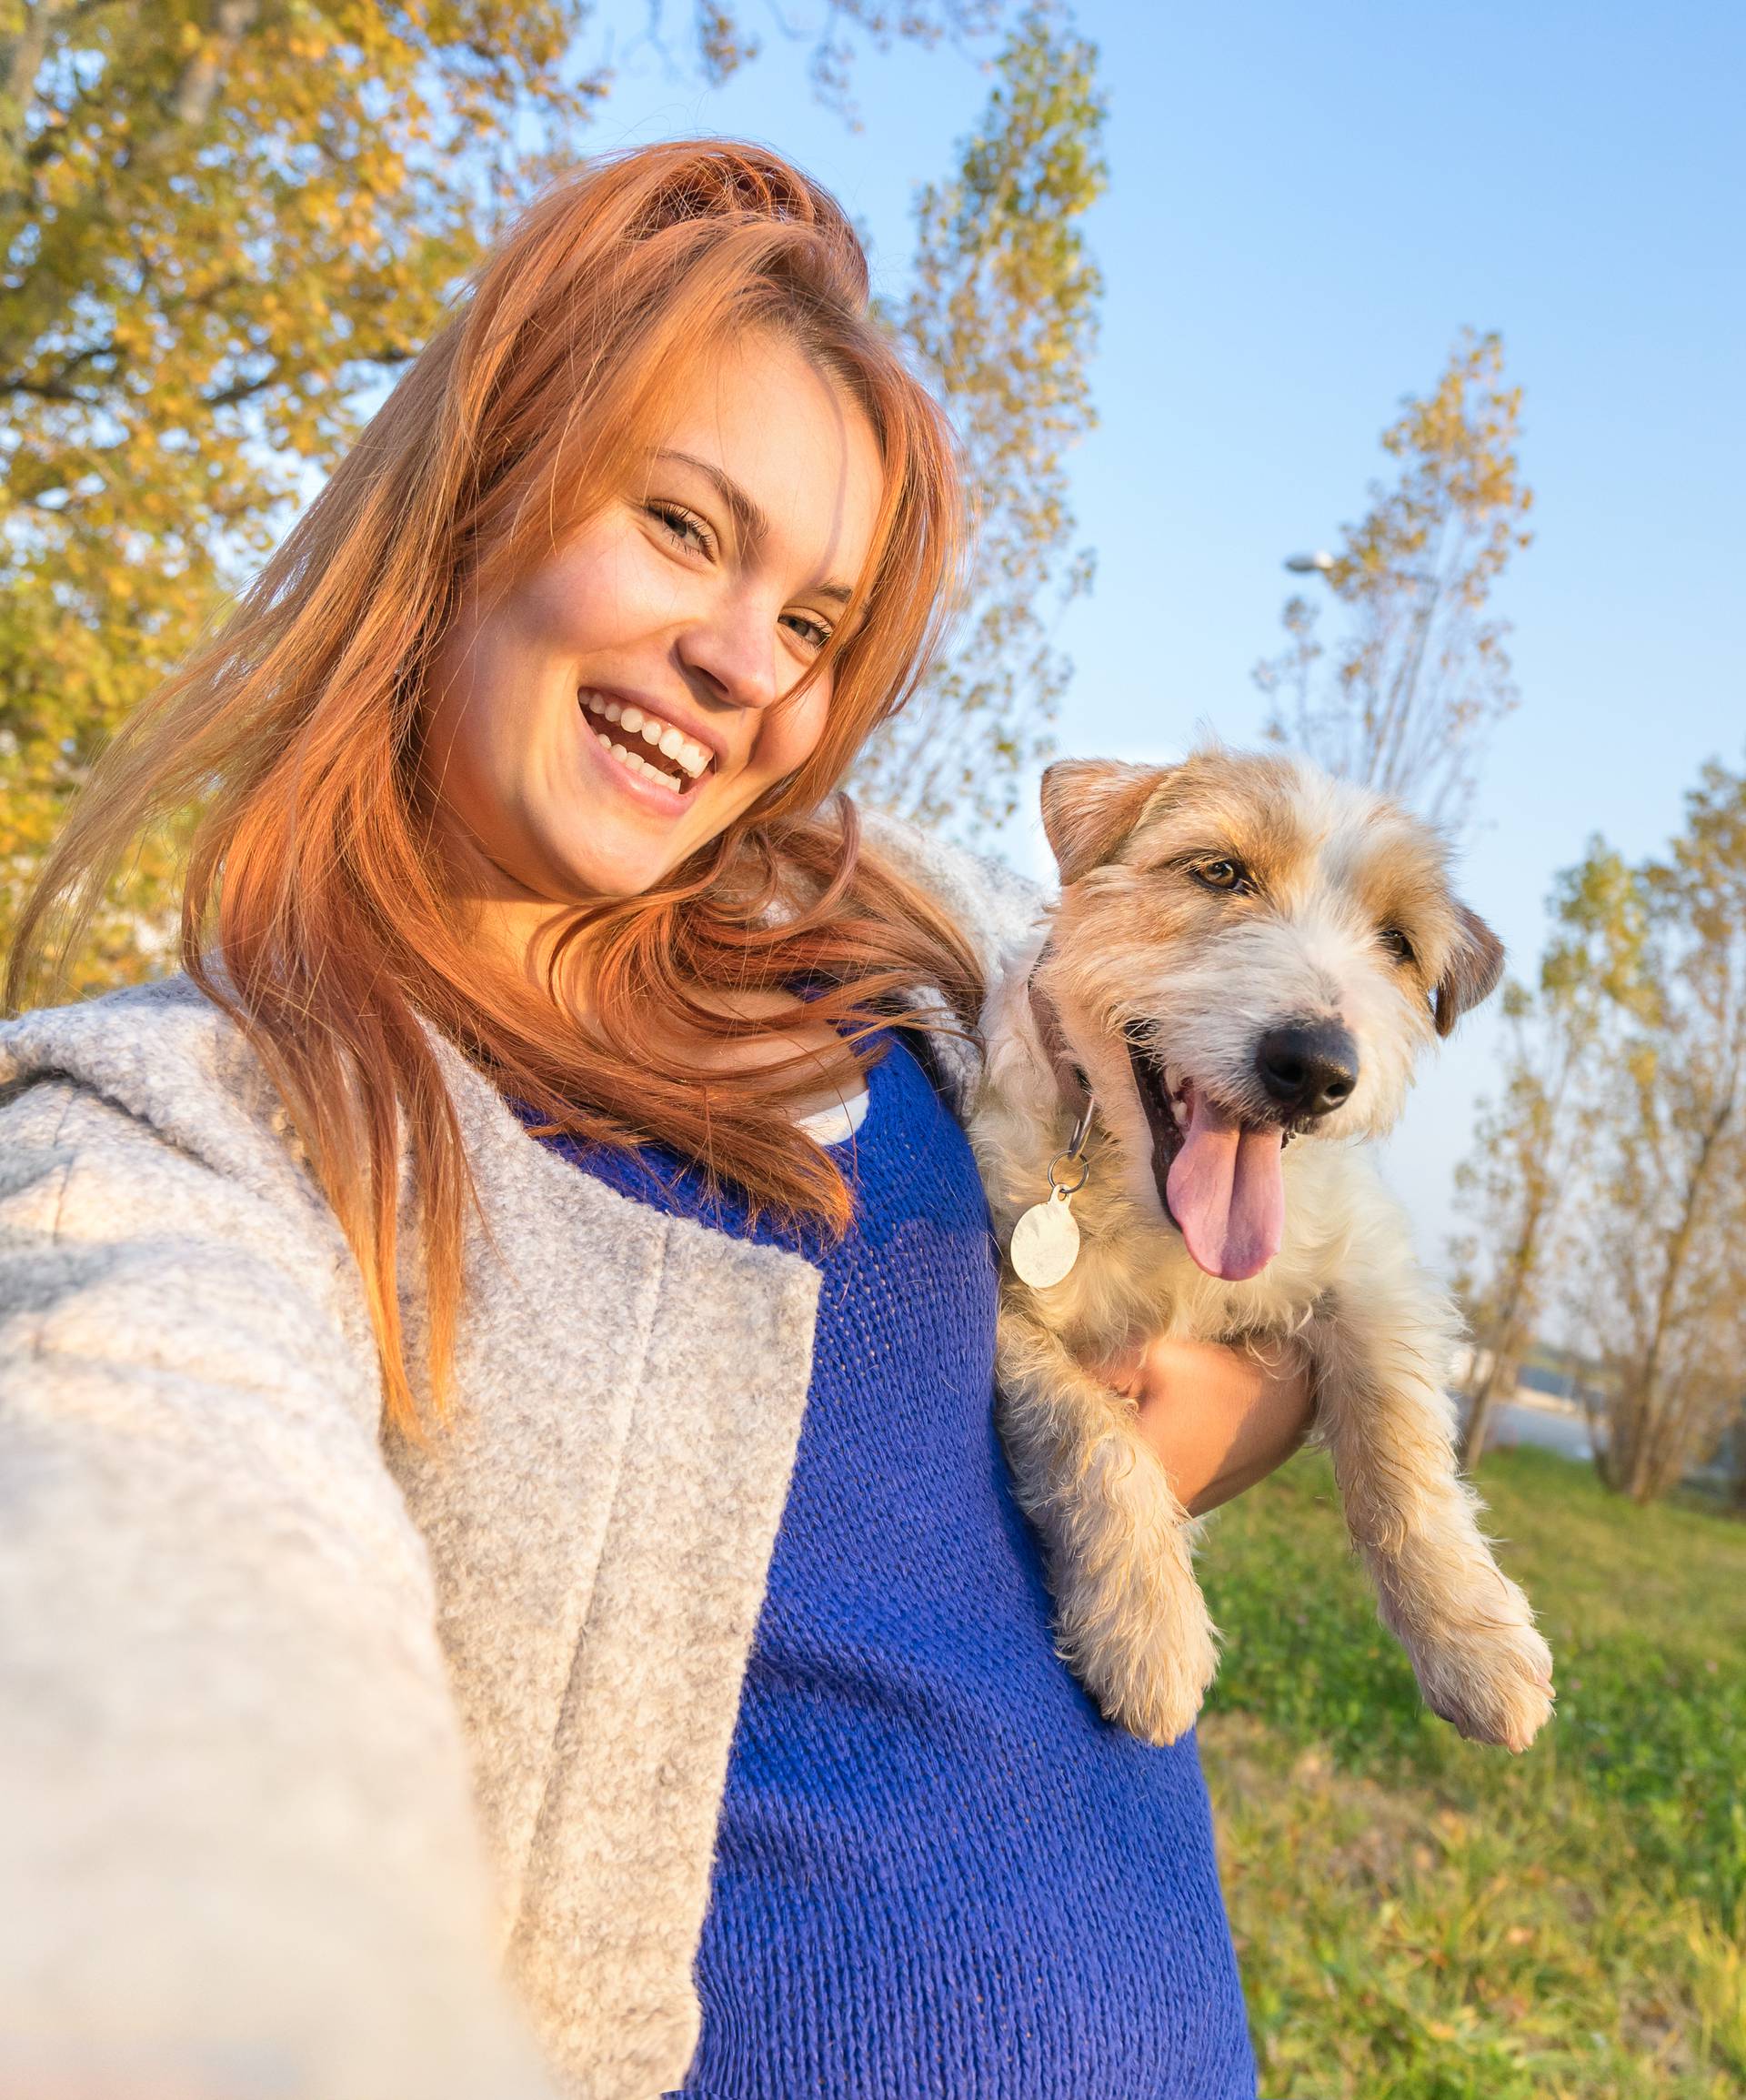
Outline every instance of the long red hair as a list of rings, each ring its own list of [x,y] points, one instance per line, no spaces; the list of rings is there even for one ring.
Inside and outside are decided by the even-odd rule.
[[[428,1309],[430,1391],[440,1412],[452,1352],[470,1180],[453,1106],[426,1030],[436,1030],[553,1129],[617,1145],[659,1140],[787,1217],[843,1230],[850,1201],[838,1170],[789,1114],[819,1075],[798,1058],[733,1071],[685,1058],[674,1016],[707,1040],[777,1034],[798,1017],[794,1006],[757,1023],[726,1019],[709,991],[808,988],[807,1013],[843,1032],[845,1063],[875,1026],[935,1026],[906,996],[918,983],[938,987],[960,1027],[972,1027],[981,986],[964,940],[926,898],[859,851],[853,809],[826,801],[866,735],[914,689],[954,592],[963,539],[954,448],[941,414],[869,315],[867,261],[841,207],[781,157],[757,146],[704,141],[639,149],[593,164],[544,196],[482,266],[455,317],[420,355],[216,637],[123,728],[76,804],[22,917],[6,982],[15,1008],[51,943],[63,965],[128,847],[151,828],[194,812],[180,928],[185,970],[247,1033],[270,1071],[362,1271],[380,1354],[388,1418],[408,1432],[420,1427],[396,1292],[399,1159],[409,1148]],[[845,387],[870,420],[885,469],[881,512],[859,599],[825,655],[833,684],[825,734],[808,763],[654,889],[629,899],[580,901],[564,940],[587,938],[596,1020],[585,1032],[556,1000],[467,946],[446,894],[417,778],[426,672],[465,587],[487,599],[543,561],[627,481],[703,362],[725,338],[776,329]]]

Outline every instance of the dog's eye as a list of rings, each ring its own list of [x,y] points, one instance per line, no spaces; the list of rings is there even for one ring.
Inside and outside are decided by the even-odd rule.
[[[1188,871],[1203,886],[1223,892],[1246,892],[1252,887],[1248,871],[1240,861],[1227,857],[1193,863]]]
[[[1378,936],[1381,943],[1399,961],[1410,963],[1415,960],[1415,952],[1409,939],[1400,928],[1384,928]]]

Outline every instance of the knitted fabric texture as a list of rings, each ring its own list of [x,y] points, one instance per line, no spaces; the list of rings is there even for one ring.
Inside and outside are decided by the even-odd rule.
[[[996,1274],[987,1210],[967,1140],[913,1056],[894,1039],[871,1073],[867,1120],[838,1157],[857,1191],[857,1222],[840,1245],[821,1250],[704,1192],[676,1161],[557,1148],[629,1195],[764,1244],[787,1245],[819,1261],[823,1278],[808,1410],[741,1700],[717,1834],[711,1902],[696,1969],[704,2017],[686,2100],[1253,2100],[1255,2076],[1194,1740],[1155,1750],[1105,1723],[1053,1652],[1039,1548],[1013,1500],[991,1416]]]

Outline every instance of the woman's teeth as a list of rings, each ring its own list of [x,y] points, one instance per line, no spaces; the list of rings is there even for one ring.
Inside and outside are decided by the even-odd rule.
[[[711,752],[656,716],[633,704],[627,705],[586,689],[578,696],[589,715],[621,728],[626,739],[635,739],[675,763],[690,780],[701,775],[711,762]],[[595,733],[614,757],[628,769],[680,792],[689,782],[667,769],[654,765],[630,740],[616,740],[597,727]]]

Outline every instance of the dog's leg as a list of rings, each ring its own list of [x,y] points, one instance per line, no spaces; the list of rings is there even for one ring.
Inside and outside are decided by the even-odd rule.
[[[1331,1454],[1351,1537],[1366,1560],[1379,1594],[1381,1618],[1407,1649],[1427,1703],[1468,1738],[1524,1751],[1552,1711],[1551,1657],[1521,1589],[1500,1572],[1478,1525],[1479,1499],[1459,1475],[1454,1452],[1454,1418],[1444,1381],[1456,1329],[1454,1311],[1406,1253],[1403,1221],[1394,1233],[1361,1232],[1349,1272],[1360,1280],[1340,1289],[1309,1337],[1318,1364],[1318,1432]]]
[[[1159,1462],[1137,1433],[1132,1407],[1080,1367],[1049,1330],[1024,1309],[1002,1309],[998,1343],[999,1422],[1020,1505],[1041,1532],[1057,1608],[1059,1651],[1106,1716],[1148,1742],[1169,1744],[1191,1727],[1217,1666],[1216,1634],[1192,1568],[1187,1517]]]

